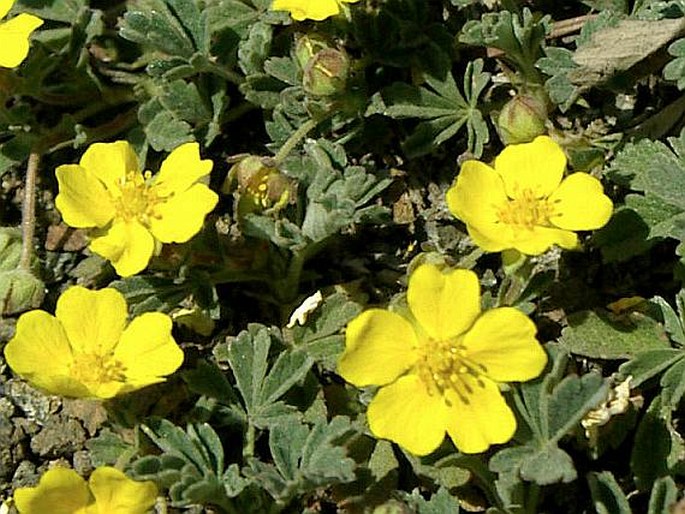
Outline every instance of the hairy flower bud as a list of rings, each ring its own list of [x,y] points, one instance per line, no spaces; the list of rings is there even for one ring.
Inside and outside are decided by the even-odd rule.
[[[513,144],[526,143],[531,141],[536,137],[546,132],[547,110],[544,101],[532,95],[526,94],[518,94],[506,103],[499,115],[498,120],[498,126],[500,135],[504,143],[508,145]]]
[[[290,179],[281,173],[279,169],[269,165],[267,160],[257,156],[250,155],[236,163],[230,170],[222,189],[226,193],[235,190],[238,195],[237,213],[239,217],[255,212],[261,212],[268,209],[277,210],[283,207],[289,200],[294,189],[294,185]]]
[[[303,83],[303,88],[307,94],[322,97],[331,96],[339,93],[345,90],[350,70],[350,62],[348,56],[344,51],[331,48],[326,48],[316,53],[308,62],[304,70]]]
[[[29,309],[36,308],[40,305],[44,297],[45,289],[44,283],[30,271],[19,267],[21,256],[22,237],[20,229],[15,228],[0,227],[0,315],[9,315],[18,313]]]
[[[295,57],[301,69],[304,70],[311,59],[320,51],[331,47],[331,44],[327,40],[320,36],[314,35],[303,35],[296,41],[295,48]]]

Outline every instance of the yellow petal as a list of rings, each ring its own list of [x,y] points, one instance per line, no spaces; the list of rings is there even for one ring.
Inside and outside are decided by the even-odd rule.
[[[531,229],[522,229],[515,232],[515,237],[511,242],[511,247],[527,255],[538,255],[544,252],[554,245],[570,250],[574,250],[579,248],[578,236],[575,233],[565,230],[555,228],[541,227],[536,226]]]
[[[173,193],[178,194],[184,192],[199,180],[210,174],[214,163],[210,160],[200,160],[199,147],[198,143],[187,143],[178,147],[172,151],[162,164],[159,172],[155,178],[153,188],[158,195],[165,197]]]
[[[20,514],[73,514],[85,508],[92,500],[86,483],[74,470],[56,467],[46,472],[41,478],[37,486],[20,488],[15,491],[13,497],[17,508]]]
[[[160,378],[171,374],[179,368],[184,358],[183,352],[178,346],[171,335],[172,323],[171,319],[168,315],[160,313],[145,313],[132,320],[122,335],[114,353],[114,358],[122,363],[125,368],[126,382],[135,381],[138,387],[158,382]]]
[[[485,377],[476,378],[470,375],[461,375],[462,381],[468,386],[470,393],[463,389],[463,398],[451,391],[447,391],[451,405],[448,418],[447,431],[457,448],[464,453],[479,453],[485,451],[490,445],[504,443],[510,440],[516,429],[516,421],[514,415],[502,396],[496,384]]]
[[[130,276],[144,270],[153,254],[155,246],[154,238],[147,229],[136,221],[128,222],[117,220],[104,235],[93,239],[90,244],[90,249],[111,262],[118,274],[123,277]]]
[[[64,328],[72,348],[74,352],[85,353],[95,353],[99,355],[105,355],[113,349],[119,340],[126,324],[127,314],[127,305],[122,293],[112,288],[105,288],[98,291],[92,291],[80,286],[73,286],[66,290],[59,298],[57,302],[55,315]]]
[[[495,160],[495,169],[501,175],[505,185],[507,195],[513,199],[518,199],[524,191],[528,190],[537,198],[547,197],[559,186],[566,166],[566,157],[560,146],[548,136],[538,136],[532,142],[507,146]]]
[[[450,413],[442,397],[438,395],[430,396],[418,376],[412,374],[400,378],[395,382],[380,389],[376,396],[369,405],[367,415],[370,429],[375,436],[395,442],[415,455],[427,455],[436,449],[443,440]]]
[[[89,170],[78,165],[62,165],[55,169],[59,187],[59,193],[56,198],[55,203],[66,224],[78,228],[104,227],[112,220],[115,210],[110,197],[102,182]]]
[[[155,215],[150,218],[150,229],[155,238],[164,243],[170,243],[175,242],[179,243],[186,242],[201,230],[206,215],[215,207],[219,197],[204,184],[195,184],[190,188],[155,206]]]
[[[466,331],[476,319],[480,311],[480,289],[477,276],[470,270],[453,270],[448,273],[442,273],[436,266],[425,264],[419,267],[411,274],[408,285],[407,298],[410,310],[426,333],[434,340],[443,341],[456,336]]]
[[[535,337],[537,326],[524,314],[515,308],[504,307],[487,311],[481,315],[464,337],[462,343],[465,348],[466,356],[478,366],[484,366],[483,374],[496,381],[524,381],[537,377],[545,367],[547,360],[545,352]]]
[[[479,227],[483,225],[488,226],[499,222],[498,212],[508,201],[502,179],[491,167],[479,161],[469,160],[463,164],[453,186],[447,192],[446,197],[447,205],[452,214],[468,225]]]
[[[370,309],[360,314],[348,324],[346,332],[346,348],[338,363],[337,371],[347,381],[358,386],[375,385],[383,385],[392,381],[406,371],[416,362],[418,341],[412,325],[400,315],[382,309]]]
[[[606,224],[611,216],[613,209],[612,201],[605,195],[600,181],[586,173],[578,172],[570,175],[564,180],[556,191],[550,196],[549,201],[554,208],[555,215],[551,218],[551,222],[559,228],[570,230],[592,230],[600,228]]]
[[[152,509],[157,495],[157,487],[152,481],[138,482],[128,478],[125,474],[113,467],[104,466],[96,469],[91,475],[89,481],[90,489],[97,502],[97,512],[111,514],[144,514]]]
[[[514,228],[510,225],[503,223],[498,223],[486,227],[484,226],[480,227],[482,231],[477,229],[472,225],[467,225],[468,233],[474,243],[483,250],[487,252],[499,252],[508,249],[513,248],[516,240]]]
[[[19,65],[27,57],[29,50],[29,38],[32,32],[42,25],[43,21],[35,16],[28,14],[20,14],[9,20],[0,24],[0,67],[13,68]]]
[[[119,190],[118,185],[124,177],[130,172],[140,173],[139,166],[137,157],[130,144],[126,141],[117,141],[110,143],[95,143],[90,146],[83,155],[80,161],[80,165],[92,173],[103,182],[109,191],[115,193]]]
[[[15,335],[5,346],[4,353],[6,361],[13,371],[26,379],[38,388],[45,390],[52,390],[54,376],[67,377],[73,360],[71,347],[64,328],[57,318],[41,310],[34,310],[21,315],[17,323]]]
[[[0,18],[4,18],[7,15],[14,4],[16,0],[0,0]]]
[[[340,12],[340,8],[338,4],[335,0],[274,0],[272,6],[272,10],[285,10],[290,12],[293,19],[300,21],[307,19],[319,21],[323,20]]]

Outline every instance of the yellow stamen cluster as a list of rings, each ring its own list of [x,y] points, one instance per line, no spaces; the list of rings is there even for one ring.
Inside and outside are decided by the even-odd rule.
[[[554,208],[546,198],[537,198],[531,190],[527,189],[522,192],[517,199],[510,200],[503,206],[499,209],[498,216],[499,220],[506,224],[531,229],[536,226],[551,226],[550,222],[550,218],[555,215]]]
[[[151,176],[150,172],[146,172],[145,178],[136,172],[129,172],[121,181],[118,185],[117,197],[113,198],[117,216],[127,221],[136,220],[145,225],[149,225],[149,219],[153,217],[159,217],[155,212],[155,207],[161,200],[161,199],[154,187],[149,184],[149,180]]]
[[[449,406],[449,400],[444,393],[449,390],[453,391],[464,404],[469,404],[469,397],[473,392],[472,386],[474,382],[481,387],[485,387],[480,377],[487,371],[485,366],[474,362],[465,355],[465,348],[458,340],[438,341],[430,339],[425,343],[423,351],[417,362],[417,372],[430,395],[438,394],[444,397]],[[469,376],[476,380],[468,380]]]
[[[103,355],[95,353],[79,353],[74,356],[74,360],[70,370],[71,376],[76,380],[87,385],[95,385],[113,381],[124,382],[126,378],[125,374],[126,370],[125,366],[118,360],[114,358],[111,354]]]

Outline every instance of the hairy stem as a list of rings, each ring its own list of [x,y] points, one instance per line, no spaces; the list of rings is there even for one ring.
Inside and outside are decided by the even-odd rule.
[[[35,230],[35,200],[37,171],[40,160],[40,154],[34,151],[29,155],[24,186],[24,194],[22,206],[22,221],[21,225],[22,233],[22,246],[19,267],[24,270],[30,270],[33,253],[33,242]]]

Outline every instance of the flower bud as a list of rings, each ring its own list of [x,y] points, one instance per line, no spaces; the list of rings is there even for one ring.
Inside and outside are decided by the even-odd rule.
[[[19,268],[22,249],[22,235],[20,229],[11,227],[0,227],[0,315],[11,315],[40,306],[44,297],[45,289],[43,282],[30,271]],[[32,264],[37,262],[34,257]]]
[[[247,214],[267,210],[278,210],[287,204],[294,189],[293,182],[275,167],[268,165],[268,160],[251,155],[236,163],[230,170],[223,188],[224,193],[235,189],[239,197],[238,204],[238,216],[241,217]]]
[[[344,51],[331,48],[327,48],[317,52],[308,62],[304,69],[303,84],[303,88],[308,95],[323,97],[331,96],[341,92],[345,89],[350,70],[350,61],[347,55]]]
[[[531,141],[536,137],[546,132],[547,110],[544,101],[534,96],[527,94],[518,94],[506,103],[499,115],[498,120],[499,135],[505,144],[513,144],[526,143]]]
[[[14,314],[39,307],[45,295],[45,287],[42,281],[35,276],[29,271],[22,269],[15,269],[17,270],[0,272],[0,314],[5,315],[9,315]]]
[[[304,70],[311,59],[320,51],[331,47],[328,41],[319,36],[313,35],[304,35],[298,39],[295,46],[295,57],[301,69]]]

